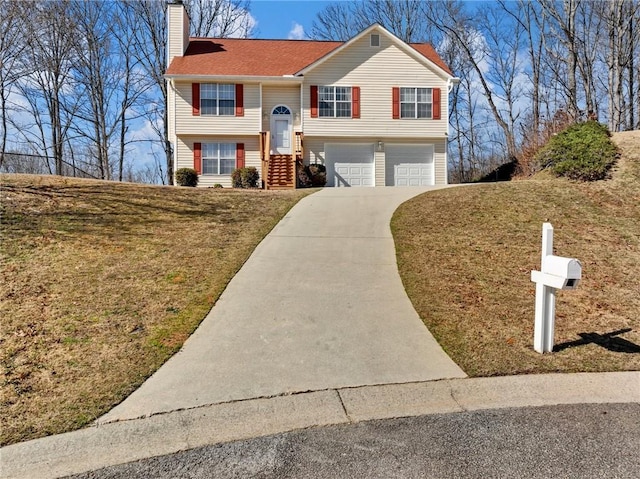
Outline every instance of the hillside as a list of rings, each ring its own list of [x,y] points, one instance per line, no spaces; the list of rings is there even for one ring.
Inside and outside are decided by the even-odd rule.
[[[5,444],[78,428],[98,417],[129,394],[175,352],[208,312],[230,279],[276,222],[306,193],[297,191],[283,192],[245,191],[160,187],[66,178],[22,175],[0,175],[1,238],[0,249],[0,364],[3,373],[0,385],[0,444]]]
[[[640,171],[640,131],[614,134],[622,155],[609,181],[578,183],[542,175],[533,180],[467,186],[423,195],[404,204],[395,214],[392,223],[401,276],[413,304],[425,323],[455,361],[471,376],[548,372],[640,370]],[[530,281],[530,271],[540,267],[541,226],[544,221],[552,222],[555,230],[555,252],[559,255],[579,258],[583,265],[583,280],[577,290],[558,293],[555,343],[559,351],[544,356],[532,351],[535,285]]]

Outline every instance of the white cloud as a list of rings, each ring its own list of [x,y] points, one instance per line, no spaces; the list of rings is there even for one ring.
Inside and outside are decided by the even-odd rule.
[[[295,22],[293,22],[292,28],[289,33],[287,38],[291,40],[291,39],[296,40],[301,40],[305,38],[305,34],[303,26]]]

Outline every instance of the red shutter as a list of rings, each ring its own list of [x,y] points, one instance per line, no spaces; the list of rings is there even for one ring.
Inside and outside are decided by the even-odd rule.
[[[360,87],[352,87],[352,118],[360,118]]]
[[[236,103],[235,112],[235,116],[240,117],[244,116],[243,92],[243,84],[235,84],[235,99]]]
[[[202,174],[202,160],[201,143],[197,142],[195,143],[194,144],[194,168],[199,175]]]
[[[196,116],[200,116],[200,83],[192,83],[192,115]]]
[[[245,152],[244,143],[237,143],[236,146],[236,168],[244,168],[245,166]]]
[[[311,106],[310,104],[311,117],[313,118],[317,118],[318,116],[318,86],[314,85],[310,85],[310,100]]]
[[[441,120],[441,92],[440,88],[432,88],[432,118],[435,120]]]
[[[395,119],[399,119],[400,117],[400,88],[398,87],[393,87],[392,90],[392,118]]]

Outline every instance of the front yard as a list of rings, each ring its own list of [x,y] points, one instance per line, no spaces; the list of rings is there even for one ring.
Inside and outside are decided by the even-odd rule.
[[[400,272],[408,294],[423,321],[452,358],[471,376],[483,376],[553,372],[639,370],[640,366],[640,184],[640,131],[615,135],[623,155],[613,179],[589,184],[542,176],[537,180],[467,186],[435,192],[415,198],[400,207],[392,221]],[[581,259],[583,267],[583,279],[577,290],[560,292],[557,296],[555,345],[561,350],[544,356],[532,351],[535,285],[530,280],[530,270],[540,269],[541,229],[544,221],[551,222],[555,230],[555,254]]]
[[[265,192],[157,187],[52,177],[1,175],[2,240],[0,246],[0,365],[2,369],[0,439],[2,445],[79,428],[98,417],[126,397],[182,345],[262,238],[296,202],[310,191]]]

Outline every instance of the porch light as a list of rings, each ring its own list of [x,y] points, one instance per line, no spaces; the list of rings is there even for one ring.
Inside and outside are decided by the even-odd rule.
[[[384,145],[385,144],[381,141],[378,141],[377,147],[378,149],[378,151],[383,151]]]

